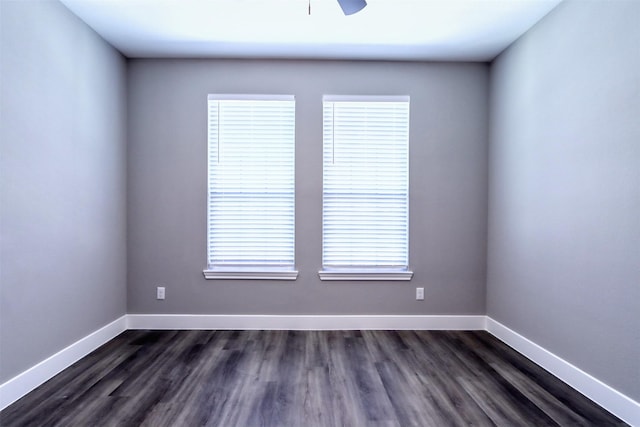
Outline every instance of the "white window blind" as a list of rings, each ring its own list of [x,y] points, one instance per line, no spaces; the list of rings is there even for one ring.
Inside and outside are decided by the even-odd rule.
[[[204,273],[206,278],[240,278],[295,279],[294,262],[294,192],[295,102],[293,96],[265,95],[208,95],[208,266]]]
[[[319,275],[325,280],[356,279],[409,280],[412,273],[408,271],[408,154],[409,132],[409,97],[350,97],[324,96],[323,103],[323,269]]]

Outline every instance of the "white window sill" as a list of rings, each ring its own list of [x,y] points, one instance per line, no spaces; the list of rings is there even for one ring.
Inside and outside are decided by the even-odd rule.
[[[342,280],[353,281],[407,281],[412,279],[413,273],[412,271],[404,270],[397,270],[373,269],[369,270],[333,269],[331,270],[320,270],[318,273],[322,281],[334,281]]]
[[[237,269],[233,270],[227,269],[208,269],[202,271],[206,280],[225,279],[252,280],[296,280],[298,275],[298,270],[272,269]]]

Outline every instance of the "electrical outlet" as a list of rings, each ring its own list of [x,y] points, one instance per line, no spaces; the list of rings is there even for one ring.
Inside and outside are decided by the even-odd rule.
[[[164,300],[165,298],[165,287],[157,287],[157,293],[156,298],[159,300]]]
[[[418,287],[420,288],[416,288],[416,300],[424,300],[424,288]]]

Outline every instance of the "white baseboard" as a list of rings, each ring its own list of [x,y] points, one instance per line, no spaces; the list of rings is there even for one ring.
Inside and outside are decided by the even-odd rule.
[[[127,320],[125,315],[88,335],[4,383],[0,385],[0,410],[5,408],[77,361],[116,336],[126,330]]]
[[[0,411],[78,360],[127,329],[148,329],[259,330],[485,330],[493,335],[632,426],[640,426],[640,404],[500,323],[484,315],[455,316],[421,315],[398,316],[394,315],[318,315],[295,315],[291,316],[273,315],[170,315],[130,314],[122,317],[92,333],[8,381],[0,385]]]
[[[487,331],[511,347],[551,373],[575,389],[632,426],[640,426],[640,404],[597,379],[568,362],[528,339],[491,318],[487,316],[486,323]]]
[[[486,316],[482,315],[441,316],[435,315],[167,315],[129,314],[128,319],[128,329],[180,329],[227,330],[231,329],[244,330],[484,330]]]

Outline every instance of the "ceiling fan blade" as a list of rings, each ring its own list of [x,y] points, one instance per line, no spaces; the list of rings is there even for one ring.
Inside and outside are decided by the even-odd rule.
[[[351,15],[360,11],[367,5],[366,0],[337,0],[345,15]]]

